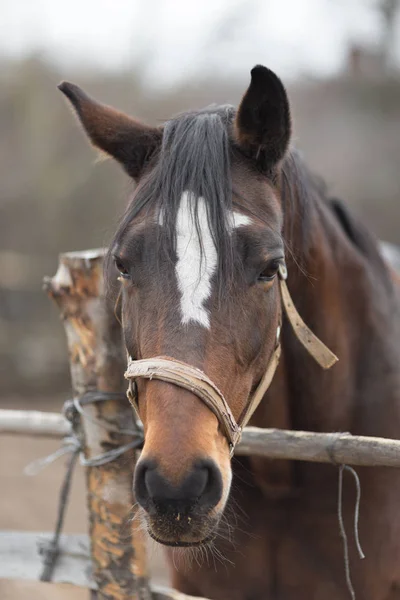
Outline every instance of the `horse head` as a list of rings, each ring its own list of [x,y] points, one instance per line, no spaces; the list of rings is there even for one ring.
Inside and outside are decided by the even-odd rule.
[[[277,347],[282,312],[278,273],[284,267],[283,212],[280,194],[280,168],[290,142],[291,124],[287,95],[279,78],[265,67],[257,66],[251,71],[251,82],[237,110],[229,106],[212,107],[179,115],[158,128],[149,127],[109,107],[98,103],[73,84],[64,83],[59,87],[72,103],[85,130],[94,145],[117,160],[136,182],[136,188],[110,248],[110,258],[115,262],[121,283],[121,317],[127,353],[136,360],[148,360],[156,357],[197,368],[215,389],[216,396],[225,400],[234,421],[240,423]],[[219,410],[212,410],[191,387],[158,377],[137,377],[135,381],[137,409],[144,427],[145,443],[136,471],[134,484],[136,497],[144,512],[150,535],[163,545],[190,546],[203,543],[214,535],[224,510],[231,487],[230,440],[225,431]]]

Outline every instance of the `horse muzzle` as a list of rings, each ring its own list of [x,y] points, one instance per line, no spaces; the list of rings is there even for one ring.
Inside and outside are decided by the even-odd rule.
[[[150,536],[161,544],[173,546],[192,546],[202,544],[209,540],[219,520],[219,512],[216,508],[220,502],[223,494],[223,484],[221,472],[215,462],[209,459],[199,459],[194,462],[190,469],[178,483],[170,481],[161,471],[156,461],[144,458],[139,461],[136,470],[134,484],[136,499],[144,511]]]

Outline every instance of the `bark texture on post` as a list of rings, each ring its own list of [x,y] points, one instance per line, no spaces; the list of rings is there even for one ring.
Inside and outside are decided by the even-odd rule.
[[[58,271],[54,277],[46,279],[45,284],[49,295],[59,306],[67,337],[74,397],[82,397],[85,393],[96,391],[114,393],[125,392],[126,386],[123,377],[126,361],[121,338],[121,331],[113,313],[104,296],[103,267],[104,250],[83,251],[61,254]],[[132,528],[133,504],[132,479],[135,462],[135,451],[131,450],[106,465],[87,468],[87,494],[90,524],[89,528],[94,579],[98,587],[98,598],[104,600],[146,599],[151,597],[149,592],[144,541],[140,534],[133,539]],[[131,437],[104,428],[97,421],[118,429],[134,429],[133,412],[127,400],[118,398],[84,406],[84,411],[96,421],[81,417],[79,430],[87,459],[91,458],[133,441]]]

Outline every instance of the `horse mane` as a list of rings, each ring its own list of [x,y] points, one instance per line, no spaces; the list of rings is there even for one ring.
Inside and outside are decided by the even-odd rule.
[[[339,227],[356,252],[368,263],[369,269],[391,289],[392,285],[389,271],[381,253],[378,240],[372,232],[355,216],[344,202],[329,195],[326,184],[323,179],[314,175],[306,165],[299,151],[291,148],[282,166],[281,197],[285,216],[284,239],[296,261],[301,266],[305,263],[311,246],[314,228],[320,226],[321,222],[327,227]]]
[[[284,160],[281,171],[281,199],[284,216],[284,227],[283,236],[291,251],[307,255],[312,234],[313,216],[313,211],[315,200],[324,200],[326,193],[326,188],[323,180],[314,176],[305,164],[299,151],[295,148],[291,148]]]

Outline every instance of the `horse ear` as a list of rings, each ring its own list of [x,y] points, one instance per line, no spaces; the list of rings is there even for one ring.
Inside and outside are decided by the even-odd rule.
[[[148,158],[160,144],[162,135],[161,130],[147,126],[112,108],[95,101],[76,85],[67,82],[63,82],[57,87],[62,91],[72,104],[81,122],[93,145],[115,158],[134,179],[139,179]]]
[[[285,89],[280,79],[270,69],[257,64],[251,71],[251,81],[238,109],[235,122],[235,134],[237,143],[243,152],[257,162],[257,166],[263,171],[268,172],[283,159],[289,144],[291,133],[291,121],[289,103]]]

